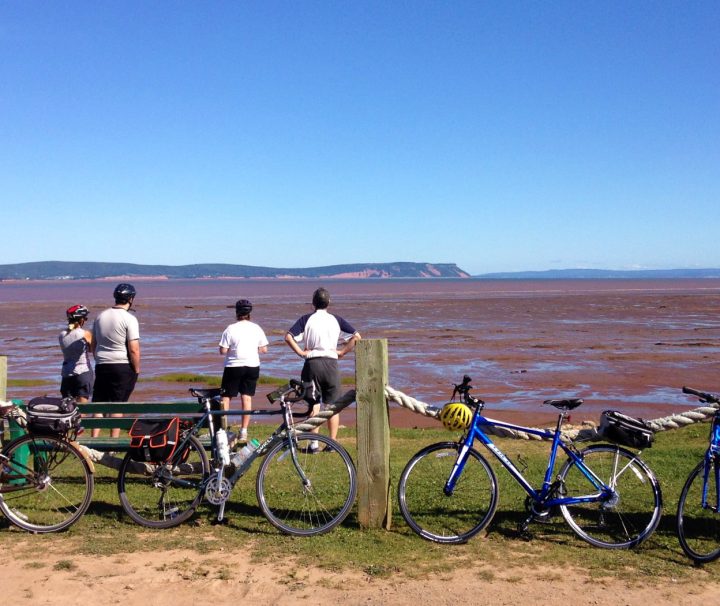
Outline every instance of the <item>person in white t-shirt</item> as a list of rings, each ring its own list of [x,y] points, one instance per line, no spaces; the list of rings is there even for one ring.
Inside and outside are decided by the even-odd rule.
[[[260,354],[267,352],[268,341],[264,332],[259,325],[250,321],[250,317],[253,307],[250,301],[242,299],[237,301],[235,306],[237,321],[227,327],[221,337],[219,344],[219,353],[225,356],[224,368],[221,386],[222,399],[221,404],[223,410],[229,410],[230,400],[240,394],[243,411],[252,411],[252,398],[255,394],[260,367]],[[250,415],[243,415],[239,441],[246,442],[248,438],[248,428],[250,420]]]
[[[292,350],[305,361],[301,373],[301,381],[315,381],[321,389],[322,401],[325,405],[332,404],[340,395],[341,383],[338,361],[353,350],[357,341],[361,339],[360,333],[343,318],[328,311],[330,303],[330,293],[324,288],[319,288],[313,293],[312,302],[315,312],[301,316],[285,334],[285,341]],[[328,421],[328,428],[331,439],[336,439],[340,423],[339,414],[335,414]],[[310,443],[309,452],[313,454],[320,451],[318,442],[315,440]],[[320,406],[315,406],[312,414],[317,414]],[[312,432],[317,433],[319,428],[314,428]]]

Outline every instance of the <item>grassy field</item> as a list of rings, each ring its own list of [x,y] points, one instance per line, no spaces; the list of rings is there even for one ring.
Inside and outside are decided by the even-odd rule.
[[[227,525],[213,525],[215,508],[203,504],[193,521],[175,529],[154,532],[134,525],[121,509],[116,492],[115,471],[97,466],[95,498],[87,514],[69,531],[55,535],[31,536],[9,527],[6,521],[0,520],[0,549],[22,538],[23,550],[20,556],[35,560],[44,548],[66,553],[107,554],[185,548],[205,553],[223,550],[252,551],[252,557],[261,562],[289,556],[332,570],[353,570],[379,576],[398,574],[408,577],[418,577],[464,566],[479,574],[492,576],[493,567],[516,567],[519,579],[525,567],[551,565],[560,571],[565,567],[579,567],[593,576],[614,576],[626,579],[638,574],[669,577],[679,582],[697,580],[697,572],[681,552],[674,531],[674,516],[680,491],[687,475],[701,457],[707,442],[708,424],[701,424],[678,430],[658,434],[655,446],[642,456],[660,479],[664,500],[664,514],[657,532],[637,550],[615,551],[595,548],[576,538],[560,517],[551,523],[531,525],[532,539],[528,541],[517,535],[516,526],[524,517],[524,494],[505,471],[493,463],[500,485],[500,501],[496,515],[488,530],[464,545],[446,546],[430,543],[416,536],[406,525],[395,505],[391,530],[360,530],[354,510],[340,528],[324,536],[309,538],[295,538],[282,535],[265,520],[257,505],[254,488],[255,469],[239,481],[226,508]],[[440,429],[393,429],[392,434],[392,488],[395,493],[399,475],[411,455],[427,444],[451,438],[453,434]],[[528,466],[528,477],[538,482],[544,469],[548,445],[507,439],[498,439],[501,448],[516,461],[520,454]],[[351,430],[342,430],[339,438],[354,456],[355,440]],[[702,574],[709,575],[717,570],[719,564],[707,566]]]

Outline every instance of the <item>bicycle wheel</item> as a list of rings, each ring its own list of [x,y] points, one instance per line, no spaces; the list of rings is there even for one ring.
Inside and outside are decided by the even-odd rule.
[[[190,436],[185,446],[177,450],[169,464],[146,463],[135,461],[127,453],[120,467],[118,478],[118,491],[121,504],[125,512],[138,524],[152,528],[167,528],[179,525],[191,516],[201,501],[206,481],[210,472],[207,455],[202,445],[195,436]]]
[[[94,487],[94,477],[90,466],[80,451],[71,443],[58,437],[27,434],[7,445],[3,452],[4,458],[0,468],[0,510],[16,526],[34,533],[45,533],[63,530],[75,523],[86,511],[91,501]]]
[[[680,496],[676,520],[679,540],[682,548],[687,555],[696,562],[703,563],[712,561],[720,557],[720,514],[718,510],[717,459],[711,458],[708,463],[709,467],[708,472],[706,491],[706,508],[702,504],[703,498],[705,462],[704,460],[691,472],[684,486]]]
[[[431,445],[417,452],[403,470],[399,482],[398,495],[401,514],[411,528],[423,538],[440,543],[464,543],[490,523],[496,510],[498,498],[498,488],[495,474],[483,456],[473,449],[469,450],[465,465],[451,495],[446,494],[445,486],[458,459],[460,444],[453,442],[444,442]]]
[[[259,469],[256,481],[256,490],[260,508],[270,523],[285,533],[300,536],[310,536],[325,533],[341,523],[348,514],[355,500],[357,486],[355,469],[351,457],[341,445],[322,434],[302,433],[292,438],[297,450],[297,468],[292,456],[290,440],[286,439],[274,445],[267,454]],[[314,454],[308,451],[312,440],[320,442],[321,451]]]
[[[589,470],[614,491],[613,496],[608,500],[581,503],[559,506],[565,520],[578,536],[592,545],[603,548],[619,549],[637,546],[650,536],[659,523],[662,509],[662,497],[659,484],[653,473],[641,459],[631,452],[615,445],[606,444],[592,446],[582,451],[583,462]],[[591,496],[599,494],[582,471],[572,460],[568,460],[559,474],[564,496],[571,497]]]

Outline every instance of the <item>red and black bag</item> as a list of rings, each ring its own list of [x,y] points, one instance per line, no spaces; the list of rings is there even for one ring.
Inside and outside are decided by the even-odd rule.
[[[132,459],[145,462],[162,463],[167,461],[173,456],[179,440],[180,418],[175,418],[162,420],[140,419],[135,420],[129,431],[130,443],[129,453]]]

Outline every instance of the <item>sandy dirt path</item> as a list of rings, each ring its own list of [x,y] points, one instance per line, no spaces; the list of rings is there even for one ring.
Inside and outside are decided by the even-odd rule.
[[[710,570],[698,571],[702,585],[667,578],[633,577],[631,583],[614,579],[590,579],[584,572],[573,570],[507,568],[503,570],[482,565],[466,573],[459,571],[417,579],[402,577],[379,578],[355,572],[330,572],[300,565],[292,560],[255,563],[246,562],[241,553],[200,554],[189,551],[142,552],[99,557],[44,554],[42,563],[31,560],[21,541],[3,555],[2,582],[4,604],[24,604],[62,606],[105,604],[141,604],[149,606],[184,606],[245,603],[286,605],[309,604],[342,604],[346,606],[384,604],[415,606],[419,604],[449,605],[464,601],[502,605],[524,603],[571,604],[575,605],[618,604],[633,606],[715,603],[720,592],[720,584]]]

